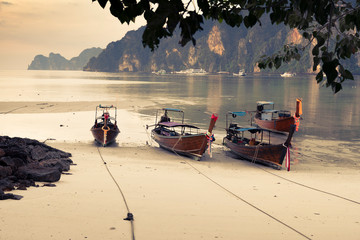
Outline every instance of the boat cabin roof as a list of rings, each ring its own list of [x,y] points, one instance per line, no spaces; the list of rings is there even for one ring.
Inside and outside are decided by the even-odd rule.
[[[269,109],[265,109],[261,111],[264,113],[276,113],[280,110]]]
[[[274,105],[274,102],[270,101],[257,101],[257,105]]]
[[[240,111],[238,112],[229,112],[229,114],[232,114],[234,116],[246,116],[246,111]]]
[[[256,127],[233,127],[229,129],[235,131],[239,132],[243,132],[248,131],[252,133],[263,131],[264,130]]]
[[[180,112],[184,112],[182,110],[173,108],[164,108],[161,110],[168,111]]]
[[[108,106],[104,106],[100,104],[96,107],[103,108],[114,108],[114,106],[112,105]]]
[[[200,129],[197,127],[192,125],[186,124],[175,122],[161,122],[159,123],[158,124],[158,125],[168,127],[187,127],[191,128]]]
[[[277,133],[277,132],[270,129],[265,129],[257,127],[250,126],[246,127],[239,126],[235,127],[231,127],[228,129],[233,131],[240,132],[244,132],[248,131],[252,133],[260,132]]]

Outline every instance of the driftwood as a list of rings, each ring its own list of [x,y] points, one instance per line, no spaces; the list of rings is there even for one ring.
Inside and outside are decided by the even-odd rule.
[[[5,192],[17,189],[24,190],[31,186],[39,187],[34,182],[44,182],[51,183],[59,181],[62,173],[68,171],[73,163],[70,158],[71,154],[51,147],[36,140],[24,138],[11,138],[7,136],[0,136],[0,200],[7,199],[21,199],[21,196]]]

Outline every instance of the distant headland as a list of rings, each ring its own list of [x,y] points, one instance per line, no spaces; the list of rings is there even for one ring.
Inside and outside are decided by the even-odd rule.
[[[93,48],[86,49],[81,52],[79,56],[71,58],[72,59],[68,60],[61,55],[56,53],[50,53],[48,57],[41,55],[36,56],[28,67],[28,70],[83,70],[83,68],[89,61],[92,57],[96,57],[104,50],[100,48],[93,47]]]

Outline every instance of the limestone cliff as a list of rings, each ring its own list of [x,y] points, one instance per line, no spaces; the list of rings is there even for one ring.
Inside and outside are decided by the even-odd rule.
[[[215,25],[210,32],[207,41],[209,49],[216,54],[222,56],[225,50],[225,49],[221,40],[221,35],[219,27],[216,25]]]
[[[278,25],[273,25],[267,20],[263,20],[261,26],[258,25],[247,30],[245,27],[233,28],[227,25],[211,21],[206,21],[203,26],[203,31],[199,32],[195,35],[196,41],[196,47],[189,43],[183,48],[178,44],[179,36],[175,34],[173,37],[162,39],[158,48],[152,53],[149,48],[143,48],[141,39],[144,27],[134,31],[128,32],[124,38],[118,41],[110,43],[97,57],[92,57],[83,70],[90,71],[121,72],[121,71],[138,72],[147,72],[158,71],[162,68],[168,72],[183,70],[189,68],[200,68],[204,69],[208,72],[217,72],[221,71],[234,72],[241,70],[248,72],[261,72],[256,63],[262,55],[271,55],[280,50],[284,44],[294,43],[295,44],[303,44],[304,40],[300,32],[296,29],[290,30],[284,26]],[[267,72],[280,72],[291,71],[299,73],[303,73],[312,72],[312,58],[310,49],[303,53],[303,56],[299,62],[294,61],[289,64],[285,64],[279,69],[272,69],[260,70]],[[358,56],[350,65],[351,70],[360,71],[358,66],[360,61]]]

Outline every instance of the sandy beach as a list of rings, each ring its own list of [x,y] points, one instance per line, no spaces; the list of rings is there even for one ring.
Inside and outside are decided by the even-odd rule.
[[[68,174],[62,176],[56,187],[32,187],[25,191],[16,190],[11,193],[24,196],[20,201],[6,200],[0,202],[0,239],[132,239],[132,230],[130,222],[123,220],[129,211],[133,214],[134,235],[136,239],[282,239],[360,239],[360,168],[348,166],[332,168],[320,165],[298,164],[288,172],[284,169],[280,171],[247,162],[234,159],[232,154],[221,145],[221,135],[214,144],[212,159],[206,154],[200,162],[160,149],[149,137],[143,125],[152,123],[152,119],[143,118],[131,110],[135,107],[129,103],[118,103],[121,119],[120,134],[116,144],[110,147],[99,148],[94,144],[89,130],[92,123],[95,102],[54,103],[48,102],[1,102],[0,107],[1,124],[5,124],[10,119],[28,119],[38,138],[53,147],[72,153],[74,164]],[[16,127],[10,126],[2,130],[1,134],[24,137],[20,134],[27,128],[26,124],[21,124]],[[59,117],[67,114],[72,115],[72,119]],[[75,140],[70,140],[74,134],[79,137]],[[51,134],[44,128],[44,124],[51,130]],[[89,118],[88,124],[80,120]],[[43,108],[47,108],[46,114],[42,115]],[[36,117],[39,121],[34,121],[31,117]]]

